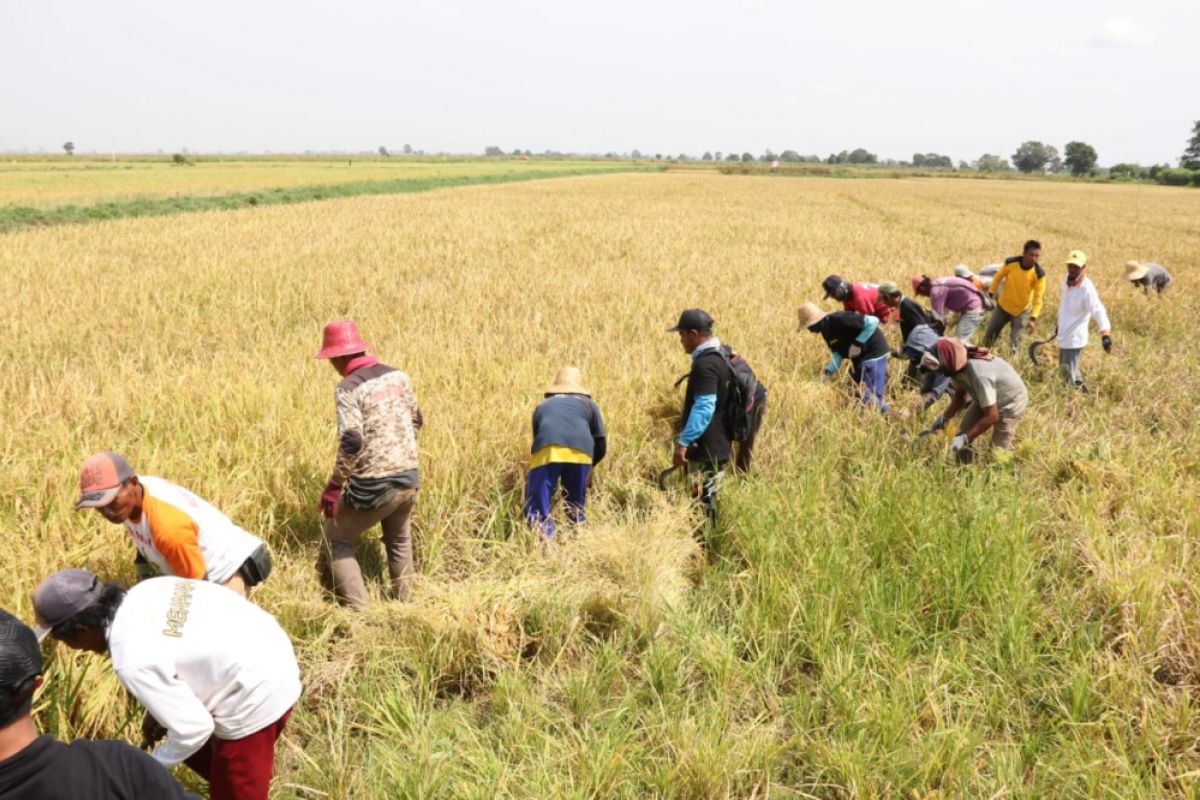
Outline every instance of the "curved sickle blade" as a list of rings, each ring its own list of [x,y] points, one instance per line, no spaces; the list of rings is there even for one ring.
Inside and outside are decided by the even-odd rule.
[[[660,472],[657,479],[657,484],[660,490],[667,491],[667,481],[674,472],[682,468],[682,465],[674,465]]]

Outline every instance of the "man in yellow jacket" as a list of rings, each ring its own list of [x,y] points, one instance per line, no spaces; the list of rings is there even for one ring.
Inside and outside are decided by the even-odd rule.
[[[1025,243],[1022,256],[1008,258],[993,278],[990,290],[997,303],[984,334],[983,346],[990,348],[1005,326],[1010,325],[1010,340],[1014,353],[1018,349],[1022,335],[1026,331],[1033,333],[1042,308],[1046,284],[1045,271],[1039,264],[1041,245],[1035,240],[1030,240]]]

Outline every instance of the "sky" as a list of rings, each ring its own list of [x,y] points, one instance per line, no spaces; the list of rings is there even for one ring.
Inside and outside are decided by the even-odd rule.
[[[488,145],[541,151],[689,154],[794,150],[820,156],[862,146],[882,157],[908,161],[914,152],[937,152],[970,162],[986,152],[1010,157],[1021,141],[1038,140],[1062,148],[1071,139],[1093,144],[1103,164],[1176,162],[1200,113],[1200,3],[1195,0],[950,2],[874,0],[810,3],[801,0],[685,1],[421,0],[246,0],[81,2],[77,0],[0,0],[0,151],[58,151],[70,139],[81,152],[354,151],[411,146],[429,152],[480,153]]]

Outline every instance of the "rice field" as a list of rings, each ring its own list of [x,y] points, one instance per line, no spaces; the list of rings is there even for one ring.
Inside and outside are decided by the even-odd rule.
[[[81,460],[96,449],[122,450],[139,470],[191,487],[272,545],[278,570],[254,597],[293,634],[307,689],[279,748],[277,798],[447,797],[906,798],[1191,797],[1200,791],[1200,612],[1196,562],[1200,436],[1192,421],[1200,364],[1188,303],[1200,245],[1200,193],[1159,187],[959,180],[843,180],[692,173],[595,176],[20,231],[0,238],[0,331],[9,368],[0,388],[4,490],[0,495],[0,555],[12,571],[0,605],[28,618],[30,590],[50,570],[85,565],[114,580],[133,580],[132,551],[121,529],[71,509]],[[1038,237],[1051,278],[1042,328],[1050,333],[1067,252],[1080,248],[1113,319],[1116,352],[1105,358],[1095,335],[1082,364],[1094,393],[1071,394],[1053,370],[1013,358],[1032,394],[1012,465],[952,466],[942,439],[911,449],[903,438],[925,426],[894,375],[891,419],[858,410],[840,382],[817,382],[826,354],[817,336],[795,332],[796,306],[819,297],[824,274],[876,281],[999,261]],[[320,529],[315,504],[334,457],[333,370],[313,359],[325,321],[353,316],[379,356],[412,376],[426,419],[415,536],[421,578],[408,605],[382,603],[357,617],[329,602],[313,569]],[[755,474],[726,484],[720,525],[700,542],[691,537],[695,513],[654,488],[651,475],[669,463],[671,429],[683,394],[671,386],[689,362],[667,329],[684,306],[711,311],[720,336],[746,355],[771,393]],[[545,556],[520,523],[520,496],[532,409],[557,367],[578,365],[609,426],[609,455],[598,471],[587,527]],[[34,707],[40,725],[59,736],[136,736],[139,719],[103,660],[50,646],[48,680]],[[1161,261],[1177,278],[1167,297],[1146,299],[1122,283],[1127,258]],[[372,537],[363,551],[369,581],[383,590],[382,550]]]

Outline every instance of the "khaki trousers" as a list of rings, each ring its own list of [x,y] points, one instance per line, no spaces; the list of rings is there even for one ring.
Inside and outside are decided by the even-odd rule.
[[[355,548],[362,535],[376,524],[381,525],[393,597],[403,601],[408,599],[415,570],[413,565],[411,534],[411,516],[418,489],[397,489],[383,503],[375,509],[363,510],[354,508],[343,502],[334,518],[324,520],[323,527],[325,550],[324,557],[328,559],[334,590],[338,597],[352,609],[361,610],[369,604],[369,597],[355,553]]]
[[[1007,416],[1001,415],[992,428],[992,445],[994,449],[1010,450],[1013,444],[1017,427],[1025,414],[1014,416]],[[970,401],[964,411],[959,430],[959,434],[964,434],[976,425],[982,417],[982,411],[976,402]],[[970,447],[959,452],[959,460],[965,462],[971,461]]]

